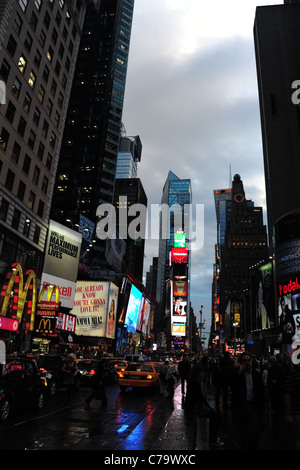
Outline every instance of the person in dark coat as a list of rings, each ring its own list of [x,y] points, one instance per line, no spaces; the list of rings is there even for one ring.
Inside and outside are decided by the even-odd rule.
[[[191,365],[187,354],[185,354],[182,359],[178,364],[178,371],[180,376],[181,382],[181,392],[183,396],[185,393],[185,383],[187,383],[191,372]]]
[[[236,430],[238,434],[239,449],[258,449],[260,434],[264,427],[263,424],[264,400],[265,394],[263,381],[261,375],[258,370],[253,370],[251,355],[245,352],[239,355],[239,367],[235,368],[233,372],[230,385],[231,391],[231,407],[236,426]]]
[[[104,371],[104,365],[105,359],[102,358],[99,362],[97,366],[96,372],[91,383],[93,390],[90,395],[89,395],[85,401],[88,407],[90,403],[94,398],[101,400],[102,400],[102,406],[105,406],[107,403],[107,399],[105,387],[104,376],[105,376]]]
[[[193,450],[196,450],[198,422],[198,418],[207,418],[209,421],[209,444],[211,448],[222,446],[223,442],[218,437],[218,433],[221,422],[220,415],[209,405],[203,392],[203,383],[205,372],[201,363],[193,367],[190,379],[188,382],[185,404],[185,414],[187,422],[192,426],[192,437],[193,435],[192,444]]]

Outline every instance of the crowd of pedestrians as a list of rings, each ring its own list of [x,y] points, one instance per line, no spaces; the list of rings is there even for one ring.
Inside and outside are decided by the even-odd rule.
[[[228,353],[214,358],[206,356],[192,358],[185,354],[176,365],[176,373],[172,373],[174,383],[179,379],[187,421],[192,426],[194,438],[194,447],[196,448],[197,423],[199,418],[207,418],[209,422],[209,441],[211,447],[218,447],[224,445],[219,438],[219,430],[223,420],[227,419],[229,411],[231,419],[226,421],[232,426],[232,430],[239,449],[261,449],[261,437],[267,426],[271,431],[273,448],[277,450],[300,450],[300,365],[293,363],[289,354],[280,354],[258,358],[245,352],[234,357]],[[214,406],[208,403],[206,392],[209,388],[214,397]],[[164,366],[167,377],[171,370],[170,363],[167,359]],[[162,393],[169,393],[171,399],[173,395],[168,389],[167,382],[164,382]]]

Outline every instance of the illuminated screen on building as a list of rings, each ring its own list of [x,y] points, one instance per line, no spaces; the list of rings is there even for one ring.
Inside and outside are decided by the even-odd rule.
[[[186,264],[188,261],[188,250],[185,248],[172,248],[170,254],[170,263],[173,264],[182,264],[182,263]]]
[[[134,333],[136,331],[136,327],[140,308],[140,304],[142,299],[142,293],[133,285],[132,285],[129,299],[128,304],[125,320],[125,325],[127,328],[128,332]]]

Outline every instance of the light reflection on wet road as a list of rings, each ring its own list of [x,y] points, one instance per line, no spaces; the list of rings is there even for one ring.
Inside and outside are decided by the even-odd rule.
[[[141,450],[151,449],[154,441],[163,428],[168,418],[176,406],[180,407],[182,403],[171,402],[157,391],[135,390],[128,389],[126,393],[120,393],[118,385],[107,386],[108,405],[102,408],[102,402],[94,399],[87,410],[84,401],[90,391],[86,387],[73,395],[71,402],[67,402],[67,397],[61,394],[53,398],[49,399],[43,410],[39,412],[26,410],[13,416],[7,424],[0,423],[0,449],[5,450]]]

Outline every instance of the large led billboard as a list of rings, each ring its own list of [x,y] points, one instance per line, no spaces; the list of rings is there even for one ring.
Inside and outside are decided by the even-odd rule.
[[[125,320],[125,326],[127,327],[127,331],[133,333],[136,331],[136,327],[139,313],[140,309],[140,305],[142,298],[142,293],[133,285],[132,285],[129,299],[128,304]]]

